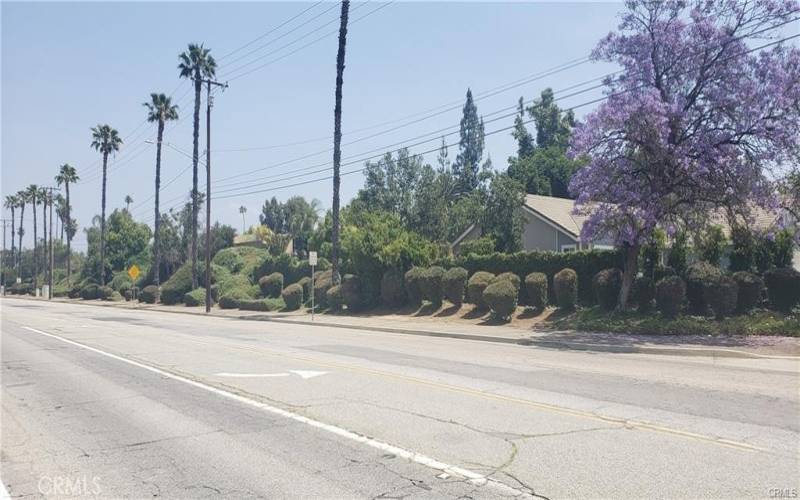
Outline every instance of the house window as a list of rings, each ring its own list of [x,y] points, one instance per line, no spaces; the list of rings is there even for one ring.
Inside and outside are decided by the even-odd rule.
[[[576,251],[576,245],[574,244],[564,244],[560,246],[561,252],[572,252]]]

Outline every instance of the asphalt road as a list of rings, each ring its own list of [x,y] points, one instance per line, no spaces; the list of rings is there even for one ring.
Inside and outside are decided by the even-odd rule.
[[[800,493],[800,363],[792,360],[689,357],[555,350],[522,346],[242,320],[4,298],[0,303],[2,315],[2,435],[2,481],[12,497],[84,496],[148,498],[243,497],[294,498],[488,498],[536,496],[550,498],[790,498]]]

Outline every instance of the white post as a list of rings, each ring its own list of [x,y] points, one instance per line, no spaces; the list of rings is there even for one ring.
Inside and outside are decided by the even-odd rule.
[[[317,263],[317,252],[312,250],[309,254],[309,263],[311,266],[311,298],[312,312],[312,316],[311,320],[314,321],[315,308],[314,299],[314,270]]]

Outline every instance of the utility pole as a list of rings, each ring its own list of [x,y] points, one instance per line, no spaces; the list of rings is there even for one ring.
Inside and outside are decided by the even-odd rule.
[[[3,229],[2,257],[0,260],[0,276],[2,280],[1,286],[2,284],[3,295],[5,295],[7,286],[5,271],[6,257],[6,229],[11,221],[7,219],[0,219],[2,221]],[[12,233],[12,240],[14,236]],[[12,264],[13,267],[13,261]]]
[[[54,276],[54,258],[53,235],[53,187],[50,187],[48,200],[50,205],[49,218],[49,266],[49,276],[48,299],[52,300],[53,296]]]
[[[206,225],[205,258],[205,279],[206,283],[205,306],[206,313],[209,313],[211,308],[211,266],[210,246],[211,240],[210,236],[211,226],[211,147],[210,143],[211,137],[211,110],[213,106],[213,96],[211,96],[211,89],[212,85],[220,87],[224,90],[228,87],[228,83],[222,83],[207,79],[202,81],[206,83],[207,87],[207,128],[206,167]]]

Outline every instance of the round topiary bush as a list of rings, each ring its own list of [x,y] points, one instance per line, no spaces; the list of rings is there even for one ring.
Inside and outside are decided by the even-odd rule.
[[[342,291],[341,289],[341,285],[337,285],[335,286],[331,286],[326,292],[326,303],[331,310],[336,311],[341,310],[344,304]]]
[[[483,291],[483,301],[489,308],[493,316],[498,319],[507,320],[512,316],[516,308],[518,294],[517,289],[510,280],[505,279],[495,281],[489,284]]]
[[[689,265],[686,272],[686,294],[689,304],[689,309],[692,314],[701,315],[706,315],[708,312],[708,304],[705,299],[705,295],[704,288],[713,281],[722,276],[722,273],[720,269],[706,262],[701,261]]]
[[[706,284],[704,288],[704,300],[709,305],[715,316],[719,320],[731,315],[735,310],[737,306],[738,285],[733,278],[726,276],[721,276]]]
[[[115,290],[123,293],[125,289],[128,289],[133,283],[129,276],[128,276],[126,272],[120,272],[115,274],[112,280],[109,285]]]
[[[653,280],[647,277],[642,276],[637,278],[634,282],[632,288],[633,300],[636,304],[639,311],[645,313],[651,310],[653,302],[655,298],[655,285]]]
[[[287,310],[296,310],[300,308],[304,301],[304,292],[303,288],[298,282],[287,287],[283,290],[281,295],[284,301]]]
[[[381,289],[381,302],[388,307],[400,307],[406,302],[407,298],[406,292],[404,288],[404,276],[398,269],[390,269],[383,274],[380,285]]]
[[[658,309],[664,317],[672,318],[677,315],[684,301],[686,293],[686,286],[684,280],[678,276],[675,275],[662,278],[656,285],[656,304]]]
[[[525,286],[529,305],[537,309],[543,309],[548,304],[548,286],[547,277],[544,273],[534,272],[527,275],[525,279]]]
[[[104,300],[111,300],[115,291],[114,289],[109,286],[102,286],[98,288],[98,298]]]
[[[315,305],[315,307],[323,308],[327,306],[327,291],[332,285],[332,273],[331,269],[326,271],[317,271],[314,275],[314,287],[313,294]]]
[[[508,281],[514,285],[518,293],[521,287],[521,281],[520,277],[516,274],[512,272],[503,272],[503,273],[496,275],[490,283],[490,284],[496,282],[503,280]]]
[[[222,294],[219,300],[219,306],[223,309],[238,309],[241,301],[252,300],[250,294],[245,289],[239,288],[235,288]]]
[[[311,286],[312,281],[310,276],[305,276],[299,280],[296,284],[302,287],[304,301],[310,299],[312,291]]]
[[[764,273],[764,281],[767,289],[770,306],[774,309],[783,312],[790,312],[796,305],[800,304],[800,272],[790,268],[774,268]]]
[[[439,266],[434,266],[424,270],[422,274],[421,283],[421,290],[424,299],[429,301],[435,308],[441,305],[443,298],[442,280],[445,270]]]
[[[486,288],[491,282],[494,279],[495,275],[491,273],[482,271],[477,271],[469,279],[467,283],[467,302],[474,304],[479,308],[484,308],[488,306],[483,300],[483,293]]]
[[[197,306],[204,306],[206,298],[206,292],[205,288],[198,288],[186,293],[184,296],[183,301],[186,306],[196,307]]]
[[[454,305],[459,306],[463,303],[468,275],[468,271],[461,267],[453,267],[445,272],[442,278],[442,291],[445,298]]]
[[[737,311],[740,313],[747,313],[758,305],[761,300],[762,292],[764,288],[764,281],[758,276],[752,273],[745,271],[738,271],[731,276],[738,286],[737,303]]]
[[[566,310],[570,310],[574,309],[577,302],[578,288],[578,277],[576,272],[570,268],[565,268],[554,275],[554,293],[558,307]]]
[[[232,273],[239,273],[243,268],[245,264],[243,257],[239,254],[239,248],[231,247],[219,250],[212,260],[213,263],[226,269]]]
[[[348,310],[355,311],[359,310],[364,306],[365,302],[362,292],[361,282],[358,276],[349,274],[343,276],[341,286],[342,303],[347,306]]]
[[[613,310],[617,304],[622,283],[622,271],[616,268],[612,268],[602,270],[595,274],[592,280],[592,284],[597,302],[603,310]]]
[[[157,286],[153,285],[148,285],[140,290],[138,296],[138,300],[145,303],[154,304],[158,301],[159,295],[159,290]]]
[[[100,286],[96,284],[88,284],[81,289],[80,293],[80,297],[84,300],[95,300],[101,298]]]
[[[261,277],[258,281],[259,287],[263,296],[273,298],[279,297],[283,289],[284,276],[277,271],[266,276]]]
[[[405,273],[404,277],[405,287],[409,301],[412,305],[417,306],[421,304],[423,299],[422,284],[422,280],[425,269],[420,267],[413,267]]]

